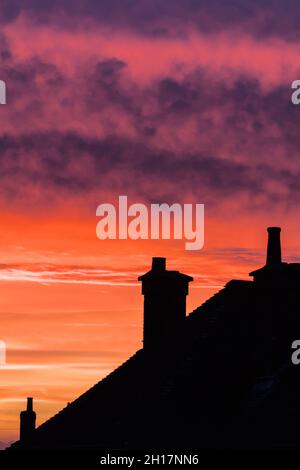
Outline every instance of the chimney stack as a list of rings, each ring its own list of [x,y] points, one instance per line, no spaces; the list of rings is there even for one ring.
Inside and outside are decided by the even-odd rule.
[[[194,279],[177,271],[170,271],[166,270],[166,259],[154,257],[152,260],[152,269],[145,274],[139,277],[138,280],[142,281],[142,293],[144,296],[144,336],[143,340],[144,348],[148,350],[162,346],[167,342],[171,334],[179,330],[186,315],[186,297],[188,294],[188,284]]]
[[[29,441],[32,436],[34,431],[35,431],[36,419],[36,414],[33,410],[33,398],[28,396],[27,401],[27,408],[25,411],[21,411],[20,416],[20,441],[24,442],[25,441]]]
[[[266,265],[271,267],[280,265],[282,263],[281,254],[281,245],[280,236],[281,228],[279,227],[270,227],[267,229],[268,233],[268,241],[267,254]]]

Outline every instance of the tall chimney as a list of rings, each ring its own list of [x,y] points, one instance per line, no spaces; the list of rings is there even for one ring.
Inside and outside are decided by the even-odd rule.
[[[268,233],[268,241],[267,254],[266,265],[271,267],[280,265],[282,261],[281,256],[281,245],[280,236],[281,228],[279,227],[270,227],[267,229]]]
[[[188,294],[188,283],[194,279],[177,271],[170,271],[166,270],[166,258],[152,258],[152,269],[145,274],[139,277],[138,280],[142,281],[142,293],[144,296],[144,337],[143,339],[144,349],[151,349],[156,348],[165,344],[172,333],[179,330],[186,315],[186,297]]]
[[[32,436],[34,431],[35,431],[36,421],[36,414],[33,410],[33,398],[28,396],[27,401],[27,408],[25,411],[21,411],[20,416],[20,441],[24,442],[25,441],[29,441]]]

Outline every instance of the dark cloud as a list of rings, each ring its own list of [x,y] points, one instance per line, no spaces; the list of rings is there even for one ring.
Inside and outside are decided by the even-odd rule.
[[[252,207],[257,209],[262,206],[300,201],[299,172],[295,173],[279,170],[264,164],[258,165],[254,168],[246,164],[240,164],[201,154],[184,154],[180,160],[173,152],[156,151],[140,143],[115,137],[109,137],[102,140],[84,138],[75,134],[65,134],[49,133],[40,135],[20,136],[16,139],[5,137],[0,139],[1,153],[0,165],[1,181],[1,192],[7,200],[17,202],[19,206],[24,203],[31,206],[37,204],[44,205],[50,194],[52,205],[58,195],[63,199],[67,197],[77,197],[86,198],[91,194],[95,204],[104,190],[112,190],[117,195],[122,193],[151,202],[172,202],[180,200],[184,201],[187,195],[199,201],[209,203],[211,208],[233,198],[246,194]],[[268,190],[265,183],[279,182],[288,189],[289,194],[282,201],[280,195]],[[9,183],[14,180],[13,188]],[[89,170],[86,170],[87,161]]]
[[[35,22],[50,22],[58,25],[71,26],[87,19],[92,19],[108,25],[131,28],[145,34],[160,35],[184,34],[186,24],[193,25],[205,33],[221,31],[232,28],[239,28],[259,36],[282,36],[291,39],[299,38],[298,20],[300,7],[298,0],[234,0],[229,1],[217,0],[77,0],[29,0],[25,2],[20,0],[2,0],[0,11],[0,19],[4,22],[11,22],[24,12]]]
[[[104,190],[110,190],[117,194],[133,194],[149,201],[168,202],[191,196],[212,206],[240,197],[241,203],[263,208],[274,203],[287,205],[291,200],[299,202],[299,186],[298,151],[300,142],[298,108],[290,103],[290,84],[265,88],[260,81],[237,71],[227,81],[199,67],[181,74],[180,79],[168,74],[144,83],[136,77],[127,78],[128,64],[116,57],[88,60],[77,71],[71,82],[58,65],[36,57],[26,61],[13,61],[8,55],[3,77],[9,83],[10,117],[12,128],[0,136],[0,192],[6,203],[22,203],[39,206],[55,204],[56,200],[75,197],[92,197],[95,207],[97,196]],[[10,51],[7,43],[3,41],[4,51]]]

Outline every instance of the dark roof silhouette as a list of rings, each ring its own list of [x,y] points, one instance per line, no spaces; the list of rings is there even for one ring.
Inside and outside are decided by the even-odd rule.
[[[281,263],[280,229],[272,227],[269,231],[267,262],[263,268],[252,273],[253,281],[232,281],[188,316],[182,318],[189,283],[193,279],[174,271],[166,271],[164,258],[154,259],[152,270],[139,278],[142,282],[148,326],[144,329],[144,348],[138,351],[122,365],[34,431],[29,440],[16,442],[11,448],[37,448],[136,449],[179,449],[259,447],[300,447],[300,433],[297,427],[300,417],[300,370],[291,361],[291,343],[300,337],[300,304],[299,287],[300,265]],[[174,308],[175,328],[168,313],[168,323],[159,321],[165,310],[169,312]],[[155,324],[151,325],[151,314]]]

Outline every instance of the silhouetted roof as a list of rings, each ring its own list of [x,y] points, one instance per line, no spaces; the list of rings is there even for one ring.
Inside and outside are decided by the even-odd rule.
[[[291,363],[291,344],[300,334],[300,305],[299,284],[265,285],[250,281],[233,280],[189,315],[185,320],[181,331],[171,336],[163,346],[151,351],[139,350],[122,365],[37,429],[30,443],[15,443],[13,447],[57,448],[138,449],[177,449],[221,447],[293,446],[299,448],[300,440],[296,427],[300,417],[300,378],[299,369]],[[299,264],[283,264],[278,268],[282,275],[298,280]]]

